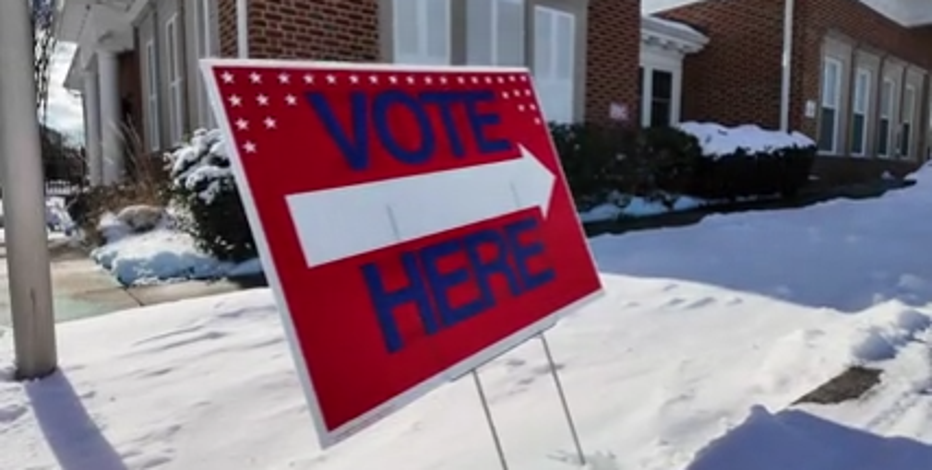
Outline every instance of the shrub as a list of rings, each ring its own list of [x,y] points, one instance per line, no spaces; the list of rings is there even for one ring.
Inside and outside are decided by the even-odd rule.
[[[712,124],[687,123],[678,128],[658,127],[634,131],[618,126],[593,123],[551,125],[554,143],[578,206],[584,208],[603,201],[614,191],[663,203],[669,207],[683,194],[709,200],[732,200],[744,197],[775,195],[792,198],[807,183],[816,152],[814,142],[798,134],[787,135],[750,126],[731,129]],[[753,147],[741,146],[742,141],[753,143]]]
[[[671,204],[675,202],[676,194],[682,194],[687,187],[696,161],[700,157],[698,141],[690,135],[672,128],[647,129],[642,131],[616,125],[587,122],[574,124],[551,125],[551,132],[561,163],[578,206],[585,207],[594,202],[601,202],[614,191]]]
[[[199,248],[221,260],[230,261],[243,261],[257,256],[255,244],[241,200],[219,130],[200,130],[195,132],[188,144],[182,146],[170,154],[173,200],[186,211],[186,215],[179,221],[181,226],[196,238]]]
[[[814,142],[798,133],[789,134],[761,129],[756,126],[742,126],[734,128],[726,128],[712,124],[687,123],[682,127],[698,137],[705,146],[705,158],[700,159],[695,169],[695,174],[687,193],[706,199],[734,199],[747,197],[780,195],[785,198],[793,198],[808,183],[810,172],[816,156],[817,148]]]
[[[126,164],[127,182],[116,185],[82,187],[77,193],[66,197],[67,212],[76,225],[82,229],[88,242],[95,246],[105,243],[97,228],[103,214],[110,212],[117,212],[128,206],[138,205],[163,206],[167,205],[170,199],[170,181],[163,161],[159,156],[150,154],[144,147],[141,140],[132,128],[126,127],[123,131],[126,141],[127,159]]]

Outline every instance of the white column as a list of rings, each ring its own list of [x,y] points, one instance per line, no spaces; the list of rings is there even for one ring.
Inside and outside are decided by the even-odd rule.
[[[97,50],[97,57],[98,72],[99,78],[100,110],[102,169],[102,176],[103,184],[108,185],[118,183],[123,176],[124,160],[122,122],[117,58],[114,52],[103,50]]]
[[[9,274],[9,307],[12,314],[13,337],[18,378],[39,379],[55,371],[57,367],[57,352],[47,236],[39,128],[35,105],[36,86],[32,72],[33,54],[33,32],[29,22],[30,14],[28,4],[22,1],[0,1],[0,63],[4,67],[0,77],[0,172],[3,187],[2,204],[5,215],[6,262]]]
[[[86,111],[87,122],[85,123],[87,172],[90,185],[97,186],[102,185],[102,164],[101,142],[100,98],[98,76],[97,71],[89,70],[84,74],[84,92],[83,101]]]

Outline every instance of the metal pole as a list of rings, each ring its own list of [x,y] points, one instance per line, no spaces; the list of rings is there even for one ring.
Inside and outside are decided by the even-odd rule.
[[[781,131],[789,132],[790,128],[791,84],[792,70],[792,57],[794,26],[794,8],[795,0],[784,0],[785,6],[783,26],[784,26],[783,39],[782,66],[781,93],[781,110],[780,121]]]
[[[559,375],[551,353],[550,347],[545,335],[542,332],[539,337],[542,344],[561,403],[577,452],[579,460],[579,465],[586,466],[586,458],[582,448],[581,443],[573,417],[569,407]]]
[[[236,7],[237,41],[237,52],[239,58],[249,58],[249,46],[248,39],[249,35],[248,26],[248,0],[237,0]]]
[[[499,458],[502,470],[508,470],[509,468],[502,444],[496,428],[486,396],[477,370],[473,369],[471,372],[478,392],[485,415]]]
[[[2,202],[5,215],[5,236],[10,298],[15,347],[17,376],[22,379],[34,379],[44,377],[57,369],[57,356],[45,214],[45,206],[38,121],[36,113],[33,70],[32,32],[29,6],[26,0],[0,1],[0,64],[5,64],[0,79],[0,178],[3,190]]]

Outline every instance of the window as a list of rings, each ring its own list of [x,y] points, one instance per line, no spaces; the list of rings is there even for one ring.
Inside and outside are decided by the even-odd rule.
[[[869,110],[871,79],[871,72],[865,69],[858,69],[856,74],[853,99],[852,127],[851,132],[851,153],[855,155],[864,156],[867,144],[867,117],[869,114]]]
[[[905,158],[912,158],[912,149],[914,127],[913,124],[915,118],[916,100],[916,88],[910,84],[905,87],[903,104],[902,129],[900,155]]]
[[[215,47],[213,37],[214,30],[212,25],[210,5],[212,0],[197,0],[195,12],[196,26],[197,58],[207,58],[215,55]],[[203,80],[197,80],[199,125],[210,127],[215,127],[215,122],[213,114],[211,110],[207,92],[206,85]]]
[[[842,69],[841,63],[834,59],[826,58],[823,64],[822,83],[822,102],[819,125],[819,134],[818,147],[820,151],[827,153],[836,153],[838,149],[838,111],[840,102]]]
[[[182,73],[180,48],[177,24],[177,15],[173,15],[166,24],[166,35],[169,95],[169,111],[170,139],[172,144],[179,142],[183,135],[183,95],[184,91],[182,85],[183,80]]]
[[[473,0],[466,3],[467,63],[473,65],[510,66],[520,66],[526,64],[524,43],[525,33],[525,22],[524,18],[525,0]]]
[[[890,142],[892,139],[892,132],[891,119],[893,114],[893,110],[895,93],[895,84],[893,80],[889,79],[884,79],[881,92],[880,113],[880,117],[878,125],[878,155],[886,157],[890,157]]]
[[[427,65],[447,65],[451,63],[450,40],[450,0],[393,0],[394,62],[402,64]]]
[[[151,150],[156,151],[160,149],[160,136],[159,87],[157,63],[157,56],[154,41],[150,39],[145,44],[143,51],[144,56],[143,61],[145,68],[145,80],[144,87],[146,98],[147,125],[146,126],[148,143]]]
[[[573,14],[547,7],[537,6],[534,9],[534,31],[533,38],[534,56],[533,73],[543,113],[547,120],[553,122],[572,122],[574,117],[573,107],[574,99],[574,53],[576,38],[576,20]]]

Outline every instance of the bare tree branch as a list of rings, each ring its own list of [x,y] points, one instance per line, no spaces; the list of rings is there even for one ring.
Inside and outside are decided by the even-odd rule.
[[[36,85],[36,107],[41,122],[45,123],[48,105],[49,84],[52,59],[57,46],[57,39],[54,33],[57,7],[55,0],[18,0],[30,2],[32,14],[31,19],[33,32],[34,58],[34,74]]]

